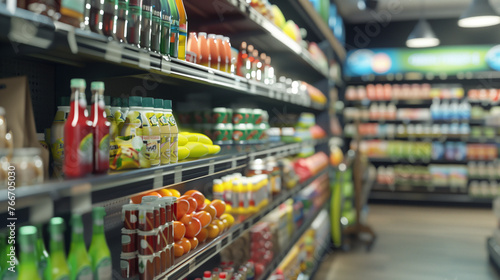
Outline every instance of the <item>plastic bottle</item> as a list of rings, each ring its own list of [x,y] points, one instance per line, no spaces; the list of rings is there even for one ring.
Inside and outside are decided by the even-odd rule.
[[[240,186],[238,194],[239,196],[239,213],[244,215],[248,214],[249,200],[248,193],[249,195],[249,185],[246,177],[242,177],[240,182],[241,182],[239,186]]]
[[[198,33],[198,40],[199,44],[200,58],[197,59],[198,63],[199,64],[203,66],[210,67],[211,58],[210,55],[207,38],[207,33],[203,32],[199,32],[201,33]]]
[[[253,52],[254,52],[254,48],[253,45],[248,45],[247,50],[247,58],[245,61],[244,71],[243,72],[245,78],[250,79],[252,78],[252,67],[254,59]]]
[[[212,275],[210,271],[205,271],[203,276],[203,280],[212,280]]]
[[[87,280],[92,279],[92,268],[89,255],[88,255],[83,235],[84,231],[83,222],[81,216],[74,213],[71,218],[72,233],[69,253],[68,256],[68,264],[70,271],[70,280]]]
[[[104,233],[104,217],[106,214],[104,207],[95,207],[92,212],[93,222],[93,234],[91,244],[89,249],[89,253],[91,261],[93,274],[93,280],[111,280],[112,276],[111,257]]]
[[[66,23],[75,27],[80,28],[84,28],[83,22],[84,18],[84,14],[85,0],[62,0],[60,3],[60,12],[61,16],[59,19],[60,22]]]
[[[214,199],[218,199],[224,201],[225,201],[224,196],[224,184],[222,180],[220,179],[214,179],[213,182],[213,195]]]
[[[220,62],[221,60],[217,46],[216,38],[216,34],[209,34],[207,40],[208,50],[210,54],[210,67],[213,69],[219,70],[220,68]]]
[[[176,4],[176,0],[168,0],[170,10],[171,14],[171,21],[170,42],[170,56],[176,58],[178,57],[179,45],[179,32],[180,18],[178,9]]]
[[[39,280],[43,279],[38,275],[38,268],[36,248],[37,229],[33,226],[22,226],[19,231],[20,258],[20,263],[18,266],[18,280]]]
[[[62,97],[60,100],[60,105],[57,110],[51,129],[51,134],[50,132],[51,139],[50,144],[53,161],[53,176],[56,178],[63,178],[64,148],[64,129],[66,120],[70,111],[70,97]]]
[[[232,181],[230,176],[224,176],[222,178],[224,189],[224,200],[226,204],[226,206],[227,212],[231,213],[233,210],[232,187]]]
[[[248,213],[256,213],[257,210],[256,209],[255,194],[257,190],[257,181],[252,177],[248,177],[247,180],[248,187],[247,194],[248,203],[247,210]]]
[[[226,68],[223,70],[227,73],[231,73],[232,64],[234,63],[232,57],[231,45],[229,37],[223,37],[223,43],[225,51],[225,55],[227,60],[226,64]]]
[[[271,65],[271,57],[269,56],[267,56],[265,61],[264,68],[264,83],[270,85],[275,83],[275,78],[274,69]]]
[[[460,103],[459,108],[460,116],[462,120],[469,120],[470,118],[470,113],[471,107],[468,101],[466,100],[465,100]]]
[[[141,26],[140,37],[140,47],[146,49],[146,50],[150,50],[151,46],[151,38],[152,16],[152,0],[142,0]]]
[[[194,63],[198,63],[199,65],[199,60],[201,56],[199,48],[199,42],[197,36],[195,32],[191,32],[190,31],[187,45],[186,60]]]
[[[53,217],[50,221],[49,225],[50,239],[50,256],[44,278],[50,280],[69,280],[69,274],[70,274],[68,266],[66,259],[64,247],[64,233],[65,227],[64,220],[59,217]]]
[[[128,43],[136,46],[140,45],[141,32],[142,12],[142,4],[143,0],[129,0],[128,17],[128,26],[127,39]]]
[[[246,62],[248,58],[247,49],[247,44],[246,42],[242,42],[240,46],[240,47],[236,64],[236,73],[238,76],[245,77],[246,75]]]
[[[151,39],[151,50],[157,53],[161,53],[161,36],[162,14],[162,9],[161,0],[152,0],[152,6]]]
[[[166,117],[169,122],[170,126],[170,163],[177,163],[178,161],[178,129],[176,121],[172,113],[172,101],[170,100],[164,100],[165,117]]]
[[[107,120],[104,105],[104,82],[92,82],[91,85],[92,95],[92,109],[90,117],[92,122],[93,144],[93,172],[97,174],[108,172],[109,167],[110,127],[110,122]]]
[[[161,2],[161,29],[160,34],[161,32],[160,39],[160,53],[165,55],[169,55],[170,47],[170,43],[171,21],[171,14],[170,7],[168,1],[169,0],[160,0]]]
[[[221,280],[226,280],[227,278],[227,273],[225,272],[221,272],[219,275],[218,279]]]
[[[109,37],[113,36],[116,29],[117,11],[116,7],[118,6],[118,0],[104,0],[104,6],[102,20],[102,32],[105,36],[109,36]]]
[[[232,205],[233,205],[232,209],[232,213],[236,214],[240,214],[241,212],[241,206],[240,201],[241,195],[240,197],[241,189],[241,181],[238,179],[233,179],[232,184]]]
[[[113,118],[113,115],[111,113],[111,97],[109,96],[104,96],[103,94],[104,98],[104,103],[105,105],[104,110],[107,118]],[[91,107],[93,106],[90,106],[89,111],[91,111]],[[91,90],[92,88],[92,83],[91,85]]]
[[[151,166],[158,166],[160,163],[160,129],[156,115],[154,111],[154,99],[150,97],[143,97],[143,106],[141,111],[143,118],[142,134],[143,142],[146,148],[145,154],[147,158],[149,158]]]
[[[41,278],[44,274],[46,269],[49,257],[49,255],[45,247],[42,230],[42,225],[37,225],[37,238],[36,247],[38,266],[38,273]],[[1,276],[0,279],[2,279]]]
[[[159,125],[160,129],[160,161],[161,165],[165,165],[170,164],[170,135],[171,137],[170,130],[170,125],[166,117],[165,118],[164,101],[161,99],[155,99],[155,113],[158,120]]]
[[[129,99],[129,110],[125,121],[122,129],[119,136],[128,136],[139,137],[141,142],[143,143],[143,132],[148,130],[147,129],[143,129],[144,127],[148,128],[149,123],[147,121],[145,116],[143,116],[144,112],[145,112],[142,107],[142,97],[136,96],[130,96]],[[140,168],[146,168],[150,167],[150,163],[149,159],[144,158],[145,150],[146,148],[144,144],[139,151],[138,149],[140,160]]]
[[[122,104],[121,106],[122,118],[125,120],[129,110],[129,98],[122,98],[121,104]]]
[[[251,79],[256,80],[258,80],[257,77],[259,66],[261,66],[261,63],[259,59],[259,55],[258,51],[254,49],[251,54],[252,59],[251,66]]]
[[[116,17],[116,27],[114,31],[114,35],[116,39],[120,42],[122,42],[127,43],[128,21],[129,0],[118,0],[117,6]]]
[[[86,84],[84,79],[71,79],[71,88],[72,92],[71,97],[70,112],[64,128],[64,174],[68,177],[80,177],[84,176],[92,171],[93,145],[92,122],[88,120],[88,116],[86,110],[86,103],[85,90]]]
[[[218,53],[220,58],[219,69],[221,71],[227,71],[227,67],[229,62],[229,58],[226,54],[226,49],[223,40],[224,37],[221,35],[216,35],[216,41]]]
[[[123,126],[125,120],[125,116],[122,111],[122,100],[121,98],[113,97],[111,101],[111,106],[110,110],[112,118],[112,121],[110,129],[110,140],[113,140],[115,137],[119,135],[119,132]]]
[[[176,0],[176,3],[179,15],[179,37],[178,58],[181,60],[186,60],[187,39],[188,25],[188,20],[186,11],[184,7],[183,0]]]

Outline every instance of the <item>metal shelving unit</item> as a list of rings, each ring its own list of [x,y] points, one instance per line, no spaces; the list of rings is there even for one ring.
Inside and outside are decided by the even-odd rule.
[[[492,199],[486,198],[476,198],[472,197],[467,194],[459,193],[425,193],[403,192],[372,191],[368,199],[373,202],[390,202],[413,203],[419,203],[423,202],[448,204],[463,205],[461,206],[467,205],[488,206],[492,206]]]
[[[364,135],[366,136],[361,136],[361,140],[374,140],[378,139],[383,140],[396,140],[419,141],[460,141],[468,143],[489,144],[494,144],[498,143],[500,139],[494,138],[472,138],[466,135],[462,136],[393,136],[387,135],[381,136],[369,135],[371,136]],[[353,135],[344,135],[343,137],[349,139],[353,139],[357,137]]]

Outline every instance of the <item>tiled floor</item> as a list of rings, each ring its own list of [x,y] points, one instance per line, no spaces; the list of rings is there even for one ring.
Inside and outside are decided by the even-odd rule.
[[[399,206],[371,205],[368,222],[376,231],[378,238],[371,252],[366,252],[363,247],[355,248],[349,252],[336,252],[325,257],[320,269],[316,274],[315,280],[447,280],[487,280],[500,279],[499,275],[489,263],[486,247],[486,238],[491,235],[496,224],[492,210],[468,208]]]

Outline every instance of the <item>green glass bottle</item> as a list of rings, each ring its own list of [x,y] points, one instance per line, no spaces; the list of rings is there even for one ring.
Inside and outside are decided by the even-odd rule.
[[[93,234],[91,244],[89,250],[90,257],[92,266],[93,276],[94,274],[93,280],[111,280],[112,278],[111,256],[109,248],[106,242],[104,231],[104,217],[106,214],[104,207],[97,207],[92,210],[93,222]]]
[[[37,225],[37,234],[38,236],[36,246],[37,252],[38,268],[40,277],[43,277],[46,269],[49,256],[49,255],[45,247],[43,236],[43,230],[42,225]]]
[[[37,232],[36,227],[32,226],[22,226],[19,231],[20,258],[18,277],[19,280],[42,280],[38,273],[38,268],[36,248]]]
[[[171,24],[170,45],[170,56],[176,58],[178,57],[179,35],[179,30],[180,18],[179,14],[175,0],[168,0],[170,10],[171,14]]]
[[[168,55],[169,55],[170,47],[170,43],[171,21],[171,15],[170,8],[168,2],[168,0],[160,0],[162,12],[161,13],[161,27],[160,50],[161,54]]]
[[[83,222],[80,215],[73,215],[71,218],[72,236],[68,258],[68,263],[70,270],[70,280],[92,280],[92,268],[89,256],[87,252],[83,234],[84,232]]]
[[[7,244],[7,235],[4,233],[0,233],[0,243],[1,247],[0,252],[0,279],[5,280],[18,280],[18,260],[15,255],[15,254],[11,256],[12,252],[9,248],[15,244]]]
[[[55,217],[50,220],[49,226],[50,240],[50,255],[45,273],[44,275],[46,280],[69,280],[69,269],[66,260],[65,252],[64,247],[64,236],[65,224],[63,219],[59,217]]]

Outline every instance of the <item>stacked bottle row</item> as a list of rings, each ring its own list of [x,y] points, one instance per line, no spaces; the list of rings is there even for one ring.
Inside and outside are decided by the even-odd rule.
[[[185,60],[187,37],[187,16],[182,0],[108,0],[104,1],[90,0],[83,0],[61,1],[59,6],[57,1],[45,0],[28,0],[25,6],[23,1],[18,1],[20,7],[49,17],[55,20],[69,24],[78,28],[86,29],[107,36],[124,43],[128,43],[142,48],[173,57]]]
[[[91,243],[88,253],[84,240],[84,229],[81,215],[73,215],[71,219],[72,233],[69,255],[66,259],[64,241],[65,224],[64,219],[57,217],[52,218],[49,223],[50,243],[50,255],[45,248],[41,227],[29,226],[24,226],[19,229],[20,260],[18,264],[14,254],[12,242],[8,246],[3,235],[1,242],[2,247],[1,279],[36,280],[80,279],[111,280],[112,276],[111,257],[104,233],[104,224],[103,219],[106,214],[104,208],[98,206],[92,210],[93,222],[93,234]],[[2,258],[10,258],[10,260],[5,260]]]
[[[122,219],[123,223],[122,234],[121,272],[123,277],[126,279],[134,278],[138,275],[140,279],[155,279],[166,274],[173,264],[174,258],[174,209],[177,201],[176,197],[143,196],[141,204],[127,204],[122,207]]]
[[[93,97],[89,115],[85,97],[86,82],[82,79],[71,79],[71,105],[65,97],[58,109],[53,125],[49,131],[50,147],[53,156],[54,177],[81,177],[91,173],[106,173],[110,167],[114,170],[141,168],[176,163],[178,159],[178,129],[175,119],[172,114],[172,104],[170,100],[154,99],[150,97],[144,97],[132,96],[127,99],[113,98],[110,106],[110,96],[104,97],[104,82],[93,82],[91,86]]]

